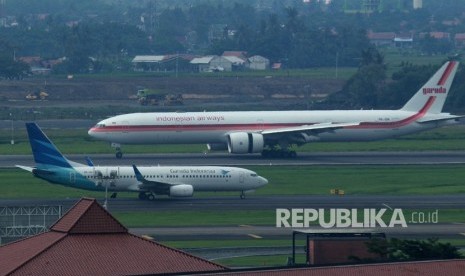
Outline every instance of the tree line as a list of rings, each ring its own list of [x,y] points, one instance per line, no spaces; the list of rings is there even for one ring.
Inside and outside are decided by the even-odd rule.
[[[99,72],[129,69],[129,60],[136,55],[158,55],[180,53],[203,55],[220,54],[226,50],[246,51],[251,55],[261,55],[268,58],[273,62],[280,62],[288,68],[304,68],[335,65],[336,61],[341,66],[358,66],[361,59],[361,51],[370,47],[366,34],[368,29],[381,32],[404,32],[412,30],[416,32],[442,31],[455,32],[465,32],[464,24],[452,26],[442,25],[443,20],[460,17],[458,11],[463,0],[447,3],[425,2],[425,9],[414,10],[403,1],[398,1],[397,5],[383,3],[382,8],[372,14],[350,13],[346,10],[360,7],[360,0],[334,1],[325,6],[324,1],[305,3],[299,0],[273,1],[254,0],[218,1],[199,0],[195,1],[124,1],[89,1],[52,0],[32,1],[20,0],[6,2],[5,11],[14,14],[16,26],[0,29],[1,40],[11,45],[18,56],[39,56],[45,59],[50,59],[66,57],[65,64],[55,69],[60,73],[74,73]],[[427,36],[419,42],[419,50],[428,54],[443,53],[452,50],[451,44],[437,41]]]

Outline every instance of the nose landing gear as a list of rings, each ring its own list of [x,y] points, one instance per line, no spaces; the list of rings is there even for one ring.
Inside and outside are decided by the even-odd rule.
[[[116,152],[117,151],[115,155],[117,159],[121,159],[123,156],[123,154],[121,150],[121,145],[118,143],[111,143],[111,147],[115,148]]]

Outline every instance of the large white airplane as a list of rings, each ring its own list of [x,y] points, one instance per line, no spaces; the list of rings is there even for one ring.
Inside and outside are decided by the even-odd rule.
[[[26,123],[27,130],[36,166],[30,167],[17,165],[17,167],[31,172],[34,176],[55,184],[60,184],[65,186],[88,190],[117,192],[122,191],[139,192],[139,198],[153,200],[155,195],[167,195],[173,197],[191,197],[195,191],[241,191],[241,198],[244,198],[244,192],[256,189],[267,184],[267,180],[251,170],[234,167],[208,166],[155,166],[151,167],[121,166],[95,166],[88,161],[88,165],[73,162],[65,158],[56,147],[35,123]]]
[[[383,139],[414,133],[456,123],[462,117],[441,112],[459,63],[455,61],[448,61],[429,79],[403,107],[397,110],[341,110],[319,111],[263,111],[156,113],[135,113],[115,116],[101,121],[87,132],[93,137],[110,142],[117,150],[116,158],[122,158],[121,144],[193,144],[206,143],[210,150],[228,149],[231,154],[261,153],[265,156],[296,156],[295,151],[289,149],[290,145],[299,145],[316,141],[367,141]]]

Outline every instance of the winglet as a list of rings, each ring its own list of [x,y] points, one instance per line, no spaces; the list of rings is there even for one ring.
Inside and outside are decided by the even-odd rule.
[[[406,111],[429,113],[437,114],[441,112],[457,70],[459,62],[455,61],[448,61],[427,81],[405,105],[400,109]]]
[[[88,165],[88,166],[93,167],[94,167],[94,163],[92,161],[90,157],[86,156],[85,159]]]
[[[27,133],[28,131],[29,140],[33,154],[35,162],[39,165],[49,165],[67,168],[72,168],[70,162],[65,158],[51,141],[40,128],[36,123],[26,123]]]

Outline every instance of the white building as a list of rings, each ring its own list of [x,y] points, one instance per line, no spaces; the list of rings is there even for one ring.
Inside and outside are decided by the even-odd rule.
[[[252,70],[266,70],[270,68],[270,60],[262,56],[256,55],[249,58],[248,57],[249,65],[248,63],[248,68]]]
[[[210,62],[210,69],[214,71],[232,71],[233,64],[230,60],[223,56],[214,56],[214,57]]]
[[[206,72],[210,71],[210,63],[214,56],[204,56],[206,57],[201,57],[195,58],[190,61],[190,64],[194,66],[195,70],[195,71],[202,72]]]
[[[165,56],[163,55],[137,55],[132,61],[132,62],[136,71],[156,71],[159,66],[160,63],[164,60]]]

